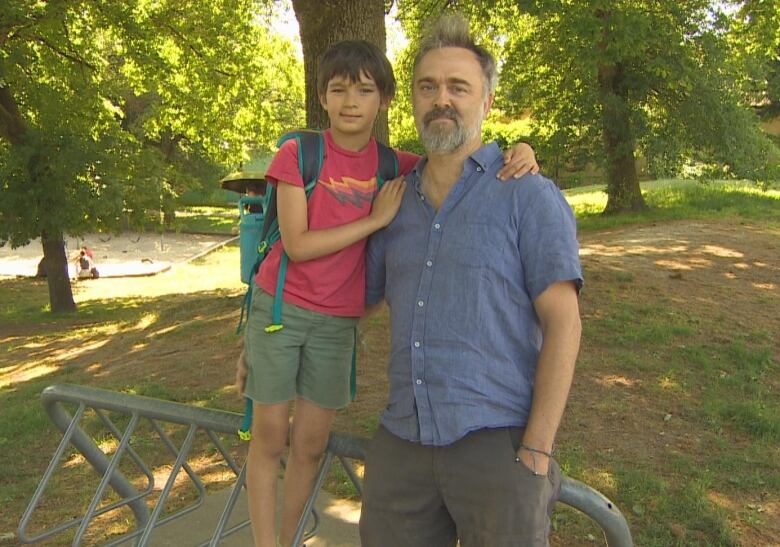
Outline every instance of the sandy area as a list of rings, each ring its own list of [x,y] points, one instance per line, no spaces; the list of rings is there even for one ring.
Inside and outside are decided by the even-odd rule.
[[[223,245],[234,238],[220,235],[185,234],[168,233],[164,234],[146,234],[127,233],[120,235],[98,234],[88,234],[82,238],[66,237],[66,251],[69,258],[69,270],[72,277],[76,275],[75,260],[83,244],[93,252],[95,264],[101,277],[113,277],[151,275],[169,270],[174,264],[186,262]],[[34,276],[39,262],[43,255],[40,241],[36,239],[26,246],[14,249],[9,246],[0,247],[0,276]]]

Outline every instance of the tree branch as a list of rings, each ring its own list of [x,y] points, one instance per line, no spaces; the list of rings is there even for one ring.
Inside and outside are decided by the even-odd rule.
[[[8,25],[0,30],[0,48],[9,40],[19,35],[19,32],[35,26],[45,20],[50,16],[49,12],[42,12],[36,16],[28,16],[27,21],[23,22],[12,23]],[[43,0],[43,2],[49,6],[60,4],[64,6],[67,2],[67,0]]]
[[[26,132],[26,128],[23,119],[16,103],[8,87],[0,84],[0,135],[6,139],[13,145],[21,144],[23,137]]]
[[[62,50],[41,36],[34,36],[33,39],[39,43],[45,46],[57,54],[75,63],[95,71],[97,70],[97,68],[83,59],[75,55]]]

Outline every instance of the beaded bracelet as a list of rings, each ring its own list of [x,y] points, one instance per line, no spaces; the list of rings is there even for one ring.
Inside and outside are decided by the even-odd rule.
[[[521,443],[520,448],[528,451],[534,453],[538,453],[547,456],[548,458],[552,458],[554,449],[549,452],[544,451],[540,449],[530,447],[526,445]]]
[[[521,443],[519,448],[527,451],[531,454],[533,467],[532,472],[535,476],[540,476],[536,469],[535,453],[541,454],[548,457],[548,458],[552,458],[552,452],[547,452],[539,449],[533,448]],[[515,456],[515,462],[518,463],[521,461],[519,456]]]

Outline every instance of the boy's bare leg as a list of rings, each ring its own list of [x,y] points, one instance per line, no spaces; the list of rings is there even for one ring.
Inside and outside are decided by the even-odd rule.
[[[248,453],[247,472],[248,505],[255,547],[276,547],[275,516],[276,491],[281,458],[287,442],[289,426],[289,402],[273,404],[253,404],[252,436]]]
[[[331,409],[325,409],[305,399],[297,398],[292,429],[290,453],[285,474],[282,520],[279,538],[281,545],[286,547],[290,546],[305,503],[311,493],[321,457],[326,449],[335,411]]]

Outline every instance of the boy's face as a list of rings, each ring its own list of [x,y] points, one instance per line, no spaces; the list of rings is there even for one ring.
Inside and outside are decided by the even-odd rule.
[[[328,83],[325,95],[320,96],[321,104],[328,114],[330,122],[331,131],[336,134],[353,135],[370,134],[377,115],[380,109],[386,109],[390,100],[381,99],[379,90],[372,77],[362,71],[358,82],[353,82],[346,76],[335,76]]]

